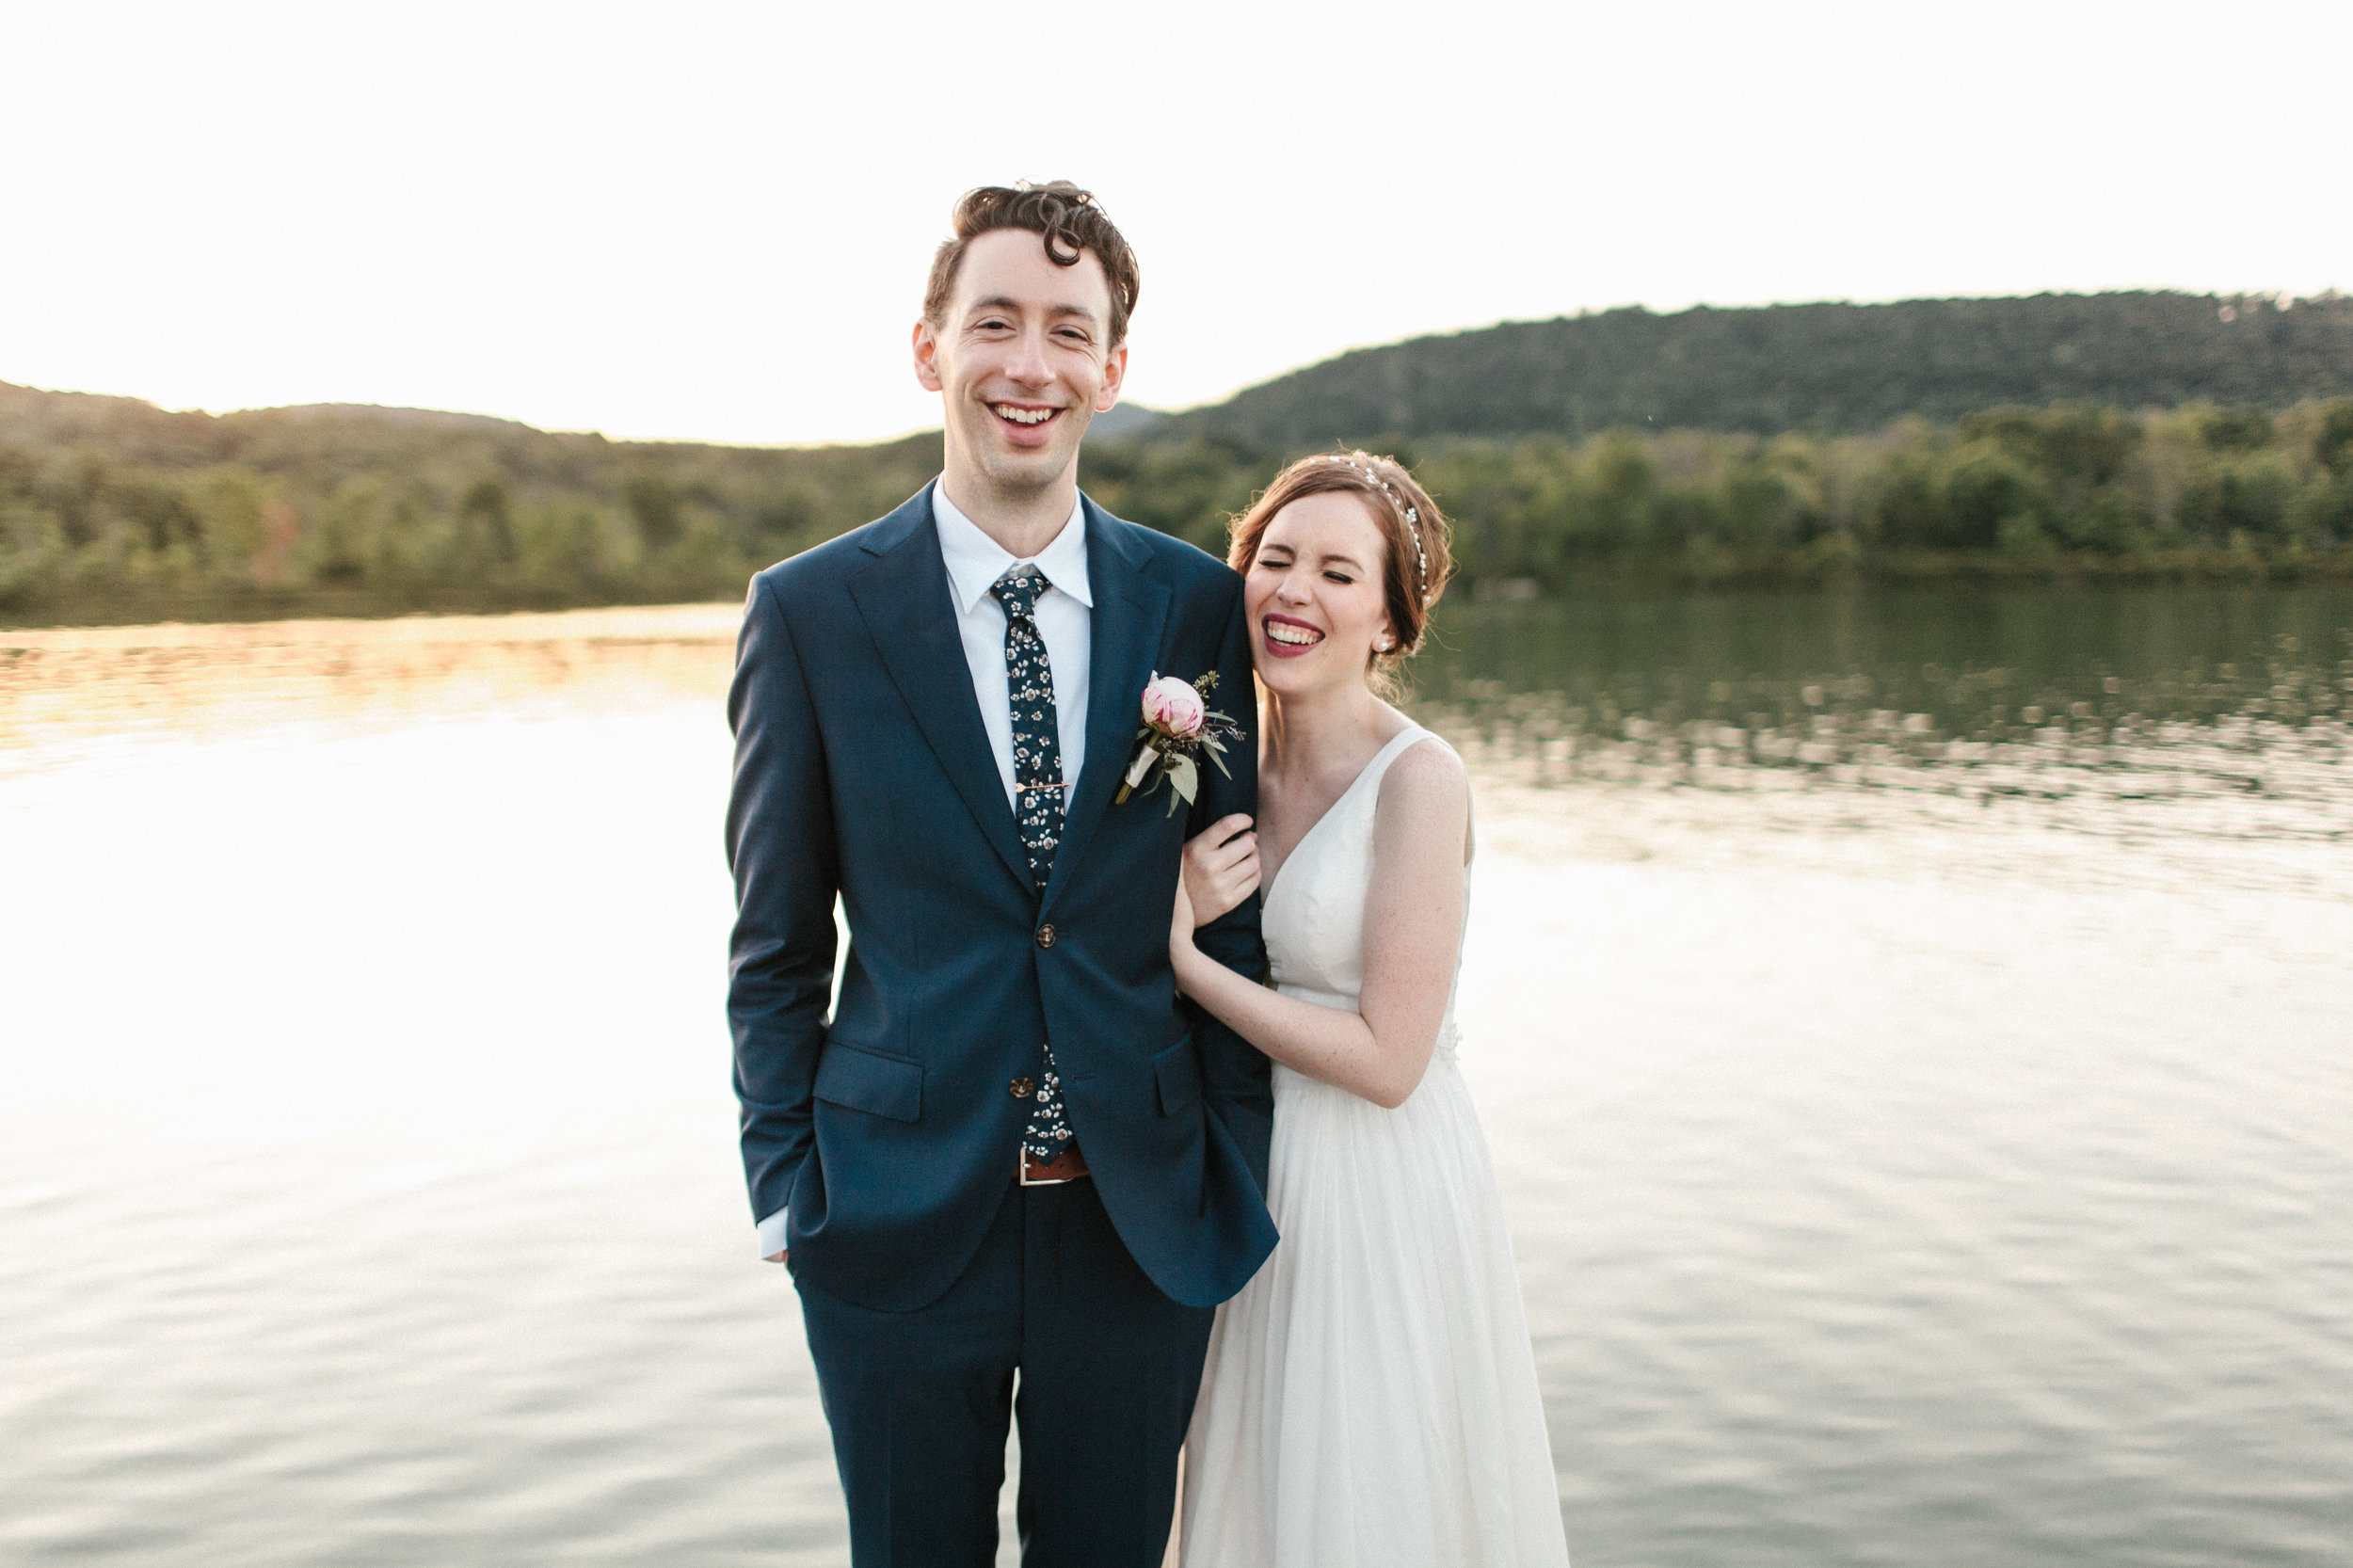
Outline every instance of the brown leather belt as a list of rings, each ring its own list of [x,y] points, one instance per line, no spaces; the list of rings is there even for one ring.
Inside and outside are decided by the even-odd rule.
[[[1053,1161],[1041,1161],[1025,1147],[1021,1149],[1018,1165],[1020,1186],[1051,1185],[1089,1176],[1088,1166],[1074,1139],[1065,1144]]]

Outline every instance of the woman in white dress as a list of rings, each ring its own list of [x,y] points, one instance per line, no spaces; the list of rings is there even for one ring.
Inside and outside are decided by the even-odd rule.
[[[1518,1282],[1485,1142],[1457,1064],[1453,1005],[1471,847],[1468,779],[1452,750],[1380,697],[1386,669],[1414,650],[1449,569],[1445,524],[1433,502],[1401,465],[1359,452],[1293,464],[1236,525],[1231,562],[1241,574],[1264,700],[1259,822],[1228,817],[1191,843],[1171,940],[1179,987],[1275,1061],[1270,1206],[1283,1240],[1252,1283],[1220,1310],[1188,1439],[1181,1531],[1184,1568],[1513,1568],[1567,1563],[1555,1479]],[[1264,864],[1263,921],[1274,988],[1255,985],[1197,952],[1192,930],[1257,890]]]

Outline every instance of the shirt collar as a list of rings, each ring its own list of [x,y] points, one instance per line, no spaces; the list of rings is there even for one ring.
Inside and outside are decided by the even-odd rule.
[[[970,520],[947,496],[943,484],[934,483],[931,508],[958,615],[969,615],[1006,570],[1023,559],[1012,555]],[[1052,585],[1092,610],[1092,596],[1088,578],[1083,500],[1076,501],[1069,520],[1046,548],[1030,557]]]

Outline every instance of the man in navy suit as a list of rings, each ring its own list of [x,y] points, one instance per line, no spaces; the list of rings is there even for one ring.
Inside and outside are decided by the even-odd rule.
[[[993,1563],[1008,1417],[1021,1422],[1020,1528],[1028,1568],[1144,1568],[1159,1561],[1215,1304],[1241,1289],[1276,1241],[1263,1200],[1273,1108],[1267,1061],[1174,991],[1167,936],[1185,838],[1224,815],[1255,810],[1256,723],[1240,579],[1200,550],[1113,518],[1078,491],[1077,458],[1089,419],[1117,403],[1138,278],[1134,255],[1088,192],[1062,183],[969,192],[936,261],[913,343],[917,378],[944,400],[943,474],[890,515],[760,573],[752,583],[728,707],[738,746],[727,833],[738,900],[729,995],[744,1156],[762,1256],[791,1266],[834,1441],[858,1567]],[[1245,728],[1187,809],[1168,810],[1170,782],[1114,805],[1151,679],[1214,672],[1218,705]],[[1256,900],[1247,900],[1197,938],[1238,972],[1264,977]],[[832,1017],[838,897],[851,941]]]

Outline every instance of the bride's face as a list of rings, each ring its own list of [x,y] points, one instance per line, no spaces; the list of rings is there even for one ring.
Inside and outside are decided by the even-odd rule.
[[[1335,683],[1365,681],[1374,652],[1393,642],[1385,609],[1384,536],[1365,500],[1351,492],[1320,492],[1296,499],[1277,512],[1264,532],[1245,580],[1245,611],[1252,630],[1255,666],[1271,693],[1294,697]]]

